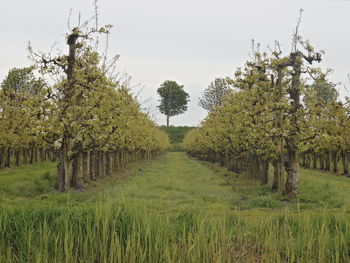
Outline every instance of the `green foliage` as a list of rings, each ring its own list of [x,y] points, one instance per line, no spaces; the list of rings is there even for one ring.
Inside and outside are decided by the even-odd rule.
[[[169,137],[170,141],[170,143],[174,144],[177,143],[182,143],[184,138],[189,131],[193,129],[195,129],[195,127],[181,126],[160,126],[160,129],[167,133]]]
[[[216,78],[204,91],[202,94],[201,98],[199,98],[198,105],[203,108],[209,111],[214,111],[217,107],[222,106],[222,105],[224,101],[224,97],[229,93],[232,88],[232,87],[225,78]]]
[[[0,156],[6,147],[21,149],[29,148],[29,146],[40,145],[46,144],[39,138],[38,129],[45,121],[45,114],[50,103],[45,100],[46,85],[43,79],[35,78],[33,66],[26,68],[15,68],[11,70],[1,84],[0,95]]]
[[[169,145],[167,134],[159,130],[149,116],[142,111],[139,103],[129,90],[128,81],[115,76],[114,72],[117,56],[110,60],[106,58],[107,51],[99,52],[97,34],[108,35],[112,25],[97,28],[98,18],[97,12],[94,17],[81,25],[72,29],[67,35],[68,54],[58,53],[55,57],[52,53],[36,52],[29,46],[30,55],[35,62],[34,67],[11,70],[1,85],[0,96],[0,168],[4,167],[3,163],[5,152],[10,154],[6,161],[11,160],[11,154],[16,152],[18,161],[19,155],[38,148],[57,154],[58,158],[56,188],[63,192],[70,187],[82,188],[84,183],[88,183],[111,173],[112,168],[111,161],[114,157],[114,168],[124,166],[126,162],[137,159],[153,158],[162,153]],[[46,85],[44,80],[35,78],[34,69],[39,71],[51,85]],[[93,156],[99,151],[99,156],[88,163],[87,159],[91,151]],[[90,163],[100,162],[99,169],[94,169],[90,172]],[[35,186],[41,191],[43,187],[38,181]],[[94,168],[98,166],[93,164]]]
[[[311,66],[312,62],[320,62],[321,54],[315,52],[308,42],[304,42],[296,31],[295,40],[295,51],[283,57],[278,44],[271,54],[262,52],[253,45],[253,53],[251,57],[242,68],[238,68],[233,79],[228,82],[235,88],[235,92],[229,92],[224,98],[224,103],[211,110],[199,128],[189,132],[184,140],[184,146],[188,153],[201,159],[217,162],[239,173],[247,174],[252,180],[259,180],[263,185],[267,183],[266,171],[262,165],[267,161],[273,165],[276,172],[274,179],[276,183],[271,189],[295,197],[298,193],[298,168],[301,157],[304,157],[304,165],[310,167],[310,158],[320,158],[337,160],[341,154],[344,161],[348,162],[345,156],[350,149],[348,142],[350,126],[348,104],[337,100],[337,93],[334,84],[328,78],[330,70],[324,72],[320,69]],[[339,170],[334,164],[334,172],[339,174]],[[344,169],[345,174],[349,173],[348,169]],[[302,53],[305,48],[308,54]],[[298,49],[301,43],[302,49]]]
[[[183,113],[187,110],[187,104],[189,101],[189,94],[184,91],[183,86],[178,84],[174,81],[166,80],[157,90],[158,95],[159,93],[160,99],[160,104],[158,107],[161,113],[167,117],[167,126],[169,126],[169,118]]]
[[[44,79],[36,78],[34,74],[34,67],[28,67],[26,68],[15,68],[11,69],[6,77],[1,84],[1,88],[4,92],[8,93],[9,92],[26,94],[28,96],[33,96],[37,95],[42,91],[45,86]]]

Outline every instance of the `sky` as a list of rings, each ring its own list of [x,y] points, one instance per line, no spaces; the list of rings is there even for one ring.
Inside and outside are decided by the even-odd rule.
[[[158,124],[165,124],[165,117],[157,111],[158,97],[156,90],[165,80],[173,80],[182,85],[189,94],[191,99],[187,113],[170,118],[170,124],[177,126],[198,126],[208,113],[198,106],[198,99],[205,88],[217,77],[232,77],[237,67],[241,67],[249,57],[252,39],[261,44],[262,50],[266,50],[278,40],[286,52],[290,51],[292,32],[295,27],[299,8],[304,9],[301,33],[305,39],[309,39],[315,48],[326,52],[321,67],[334,69],[334,73],[331,77],[332,82],[340,82],[339,91],[343,96],[347,95],[347,89],[342,85],[350,85],[346,75],[350,72],[350,1],[345,0],[179,0],[99,0],[99,24],[113,24],[109,47],[109,55],[119,54],[118,70],[132,75],[133,92],[137,94],[143,108],[147,109]],[[67,20],[72,9],[71,24],[75,23],[80,11],[82,20],[87,19],[93,14],[92,0],[21,0],[3,1],[0,11],[0,25],[1,44],[0,55],[0,80],[4,79],[9,69],[28,66],[32,63],[28,58],[27,46],[29,41],[36,50],[49,51],[52,45],[57,42],[57,47],[66,53],[65,35],[68,31]]]

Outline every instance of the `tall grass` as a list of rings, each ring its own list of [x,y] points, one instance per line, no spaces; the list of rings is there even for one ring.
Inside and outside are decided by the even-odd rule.
[[[2,210],[0,216],[0,262],[190,262],[350,262],[350,223],[346,214],[332,215],[326,212],[322,214],[293,214],[287,211],[271,215],[258,221],[236,215],[217,218],[207,217],[194,211],[183,211],[175,215],[167,216],[159,214],[151,214],[130,204],[108,204],[70,208],[37,207],[33,209],[29,207]]]
[[[216,165],[208,164],[203,165],[192,159],[188,159],[184,153],[168,153],[161,160],[142,166],[135,166],[130,176],[122,183],[111,176],[93,189],[62,194],[54,192],[50,187],[54,173],[54,164],[41,164],[42,166],[23,167],[1,171],[0,202],[0,263],[75,262],[100,263],[131,262],[272,262],[350,262],[350,208],[349,179],[315,171],[302,170],[299,200],[284,200],[280,194],[270,194],[268,188],[253,183],[242,176],[230,172]]]

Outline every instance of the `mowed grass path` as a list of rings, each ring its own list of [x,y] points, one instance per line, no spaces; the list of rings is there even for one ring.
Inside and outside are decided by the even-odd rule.
[[[72,190],[63,194],[54,190],[56,167],[55,163],[50,162],[11,168],[0,171],[0,206],[43,205],[76,206],[100,203],[118,203],[126,201],[140,208],[145,208],[149,211],[167,213],[187,211],[201,212],[211,215],[225,215],[234,213],[238,211],[246,213],[250,211],[255,214],[261,214],[262,210],[282,211],[286,208],[294,210],[333,209],[350,213],[350,178],[316,170],[309,170],[301,169],[300,180],[300,193],[297,200],[288,200],[281,194],[271,193],[272,168],[270,172],[270,184],[262,187],[258,181],[253,181],[243,175],[238,175],[216,164],[196,160],[181,152],[168,152],[157,160],[131,164],[127,170],[121,171],[118,175],[104,178],[95,182],[91,182],[86,189],[79,191]]]
[[[125,198],[137,204],[153,210],[171,212],[185,210],[194,210],[198,211],[205,210],[206,213],[215,214],[224,214],[230,210],[232,198],[232,188],[228,185],[209,168],[201,163],[190,158],[185,153],[179,152],[172,152],[167,154],[158,161],[155,161],[136,171],[124,182],[118,186],[114,186],[110,188],[110,197],[114,199],[114,194],[118,195],[120,194]]]

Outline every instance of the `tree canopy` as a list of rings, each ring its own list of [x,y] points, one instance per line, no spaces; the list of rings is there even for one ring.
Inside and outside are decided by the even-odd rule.
[[[230,81],[235,88],[235,92],[229,93],[224,99],[224,103],[210,112],[199,128],[189,132],[185,139],[185,147],[189,153],[202,159],[216,161],[238,173],[246,174],[252,178],[260,180],[261,184],[268,184],[269,163],[274,167],[273,191],[279,191],[293,197],[297,197],[299,181],[299,164],[310,169],[312,160],[314,169],[319,165],[321,169],[330,170],[332,159],[334,172],[338,172],[338,158],[341,157],[343,164],[343,173],[348,174],[347,157],[350,125],[349,116],[349,104],[337,100],[337,94],[334,84],[328,80],[329,71],[325,72],[313,66],[313,62],[320,62],[322,53],[316,52],[309,43],[296,35],[292,52],[284,56],[278,45],[270,53],[254,50],[252,58],[245,63],[244,67],[237,70],[234,77]]]
[[[184,86],[179,84],[174,81],[166,80],[157,90],[158,95],[159,93],[160,99],[160,104],[158,106],[159,111],[166,116],[167,126],[169,126],[169,118],[183,113],[187,110],[187,105],[189,101],[189,94],[183,90]]]
[[[199,99],[198,104],[201,107],[208,111],[214,111],[217,107],[221,106],[224,100],[225,95],[227,95],[231,89],[232,87],[227,81],[226,79],[222,78],[216,78],[204,91]]]
[[[106,59],[106,51],[99,53],[98,44],[101,39],[97,37],[102,34],[108,38],[110,25],[98,27],[97,10],[95,16],[74,28],[70,28],[66,38],[66,42],[69,48],[67,54],[63,53],[54,54],[37,51],[29,47],[30,55],[35,63],[33,67],[18,69],[13,69],[2,83],[0,93],[0,167],[9,166],[14,156],[18,166],[20,162],[27,163],[29,155],[30,162],[49,158],[58,161],[56,187],[59,191],[66,191],[69,187],[80,188],[90,181],[109,175],[124,167],[129,162],[155,157],[163,152],[169,145],[168,136],[158,128],[148,115],[142,112],[140,105],[136,99],[131,93],[129,88],[122,79],[116,79],[113,71],[115,67],[116,58]],[[45,79],[50,79],[50,85],[40,78],[35,78],[34,70],[38,70]]]

